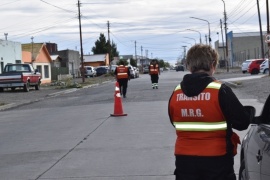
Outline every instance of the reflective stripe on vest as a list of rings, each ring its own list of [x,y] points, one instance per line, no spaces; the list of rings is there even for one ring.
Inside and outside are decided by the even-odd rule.
[[[212,82],[209,84],[208,85],[206,88],[219,89],[220,89],[221,85],[221,84],[216,82]],[[181,89],[181,85],[179,84],[175,89],[174,91],[180,90]]]
[[[207,122],[174,122],[174,127],[175,125],[176,130],[183,131],[212,131],[221,130],[225,130],[227,129],[227,125],[226,121],[221,121],[223,122],[211,122],[213,123]]]

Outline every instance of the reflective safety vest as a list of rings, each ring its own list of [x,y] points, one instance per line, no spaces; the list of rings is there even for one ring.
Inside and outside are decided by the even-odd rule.
[[[171,97],[169,104],[169,112],[171,120],[174,125],[176,129],[177,138],[175,148],[175,154],[178,155],[203,156],[221,156],[226,154],[227,152],[226,134],[227,124],[224,116],[220,108],[218,96],[221,83],[214,81],[209,84],[198,96],[191,97],[187,97],[183,92],[180,84],[176,87]]]
[[[159,67],[157,63],[155,66],[151,64],[150,67],[150,75],[157,74],[159,74]]]
[[[117,72],[117,79],[128,79],[128,69],[129,71],[128,67],[121,65],[116,68]]]

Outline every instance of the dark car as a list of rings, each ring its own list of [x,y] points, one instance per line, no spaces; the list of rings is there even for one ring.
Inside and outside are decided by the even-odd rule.
[[[184,71],[185,69],[183,65],[179,65],[174,69],[177,71]]]
[[[239,173],[239,180],[270,180],[270,95],[269,95],[263,108],[261,115],[257,117],[253,118],[250,129],[243,139],[241,147],[240,162],[241,163]]]
[[[108,68],[104,67],[99,67],[97,68],[96,69],[96,76],[100,76],[104,74],[107,74],[109,72]]]

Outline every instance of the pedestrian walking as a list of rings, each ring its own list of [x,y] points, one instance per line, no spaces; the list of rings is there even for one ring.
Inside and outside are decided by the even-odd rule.
[[[157,60],[152,60],[149,67],[149,74],[151,77],[152,88],[154,89],[158,89],[158,83],[160,72],[159,66]]]
[[[218,81],[213,77],[218,61],[218,54],[211,46],[199,44],[190,48],[188,52],[186,61],[188,70],[192,73],[184,76],[183,79],[173,92],[169,101],[168,111],[171,123],[175,127],[177,136],[175,147],[175,164],[176,168],[174,173],[177,180],[236,180],[233,166],[238,144],[241,142],[237,134],[233,132],[233,129],[244,130],[248,128],[252,115],[253,110],[255,111],[254,107],[248,106],[243,106],[233,92],[230,87]]]
[[[126,97],[127,90],[128,84],[129,79],[130,81],[130,72],[128,67],[126,66],[125,65],[124,61],[120,61],[119,64],[119,66],[117,66],[114,73],[116,76],[117,82],[119,83],[120,93],[122,97],[122,94],[125,99]]]

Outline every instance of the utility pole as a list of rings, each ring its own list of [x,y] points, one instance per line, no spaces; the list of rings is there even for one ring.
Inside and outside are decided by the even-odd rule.
[[[141,57],[143,60],[143,47],[141,45]]]
[[[258,15],[259,20],[260,32],[261,47],[261,55],[262,53],[261,58],[264,58],[264,49],[263,36],[262,29],[261,20],[260,9],[259,4],[259,0],[257,0]]]
[[[146,60],[148,57],[148,50],[146,48],[145,52]]]
[[[222,22],[221,18],[220,20],[220,24],[221,30],[222,42],[223,50],[224,58],[225,66],[227,69],[226,55],[225,51],[225,47],[223,35]]]
[[[78,0],[78,12],[79,16],[78,14],[79,19],[79,23],[80,39],[80,43],[81,59],[81,69],[82,81],[84,84],[85,80],[85,73],[84,66],[83,53],[82,38],[81,22],[81,19],[80,6],[81,5],[80,0]]]
[[[110,65],[112,60],[111,55],[111,48],[110,35],[110,25],[109,21],[107,21],[108,33],[108,39],[109,45],[108,43],[109,48],[108,46],[109,61],[109,63]]]
[[[31,52],[32,50],[31,54],[32,52],[31,57],[31,63],[32,65],[34,60],[33,49],[33,41],[34,37],[32,35],[31,40],[32,49]]]
[[[135,56],[136,66],[137,64],[137,46],[136,48],[137,44],[136,46],[136,40],[135,43]]]
[[[227,72],[229,72],[229,68],[228,55],[228,43],[227,30],[228,26],[227,28],[227,18],[226,11],[225,2],[226,1],[222,0],[224,4],[224,22],[225,34],[226,48],[226,55],[225,59],[226,57],[226,62]]]
[[[207,45],[207,35],[205,35],[205,41]]]
[[[186,47],[188,46],[182,46],[184,49],[184,56],[182,61],[180,62],[183,64],[185,64],[186,67]],[[184,62],[183,61],[184,59]]]
[[[6,42],[7,40],[8,33],[4,33],[5,37]]]

